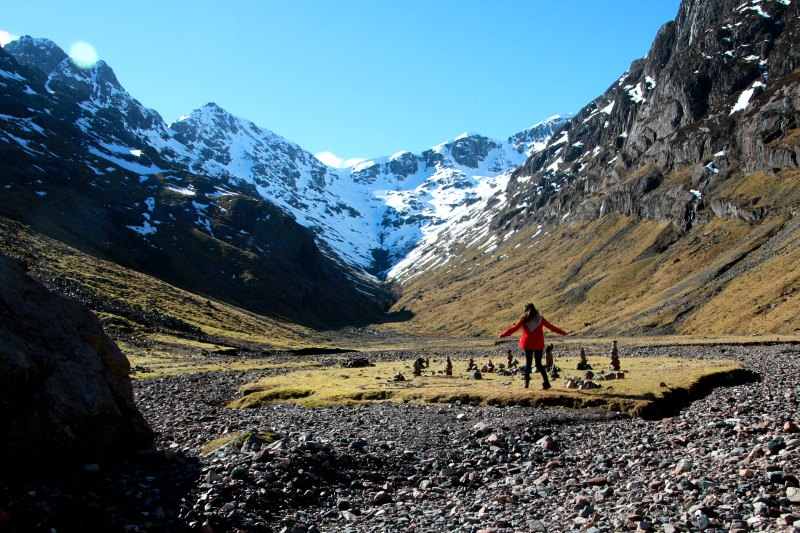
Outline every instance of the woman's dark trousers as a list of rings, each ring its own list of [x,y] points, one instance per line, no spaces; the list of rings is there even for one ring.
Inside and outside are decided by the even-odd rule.
[[[524,378],[525,388],[529,388],[532,365],[534,356],[535,356],[535,368],[542,376],[544,386],[549,385],[548,377],[545,369],[542,364],[543,350],[525,350],[525,354],[526,362],[524,370]]]

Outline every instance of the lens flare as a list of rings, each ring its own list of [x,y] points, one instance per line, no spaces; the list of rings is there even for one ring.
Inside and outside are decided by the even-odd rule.
[[[72,44],[69,51],[69,55],[74,64],[79,67],[85,69],[91,68],[98,62],[98,54],[94,47],[88,43],[83,41],[79,41]]]
[[[5,30],[0,29],[0,48],[4,47],[11,42],[17,38],[16,36],[9,32]]]

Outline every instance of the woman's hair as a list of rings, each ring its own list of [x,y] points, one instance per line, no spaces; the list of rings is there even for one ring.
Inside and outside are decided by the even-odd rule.
[[[533,303],[527,303],[524,308],[524,312],[521,318],[522,322],[527,322],[539,316],[539,312]]]

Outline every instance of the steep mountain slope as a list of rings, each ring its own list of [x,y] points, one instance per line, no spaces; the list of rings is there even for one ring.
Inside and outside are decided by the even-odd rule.
[[[92,254],[147,273],[199,294],[206,294],[251,310],[318,327],[358,323],[379,318],[389,298],[377,283],[319,250],[313,234],[250,187],[223,183],[212,177],[195,174],[165,158],[152,145],[174,142],[158,114],[146,109],[123,90],[110,68],[102,62],[90,69],[77,69],[57,46],[46,40],[23,38],[0,51],[0,182],[5,198],[0,207],[0,215],[30,224],[33,229]]]
[[[661,27],[647,57],[636,61],[607,91],[583,108],[554,135],[545,148],[535,153],[511,175],[500,207],[489,223],[475,214],[460,234],[476,235],[446,265],[417,263],[394,274],[404,287],[398,306],[417,314],[412,326],[422,331],[437,330],[492,333],[516,315],[518,304],[535,298],[549,314],[573,329],[589,332],[691,333],[790,332],[799,328],[800,272],[793,259],[800,253],[795,215],[800,204],[799,138],[800,112],[800,7],[790,1],[683,1],[676,20]],[[459,246],[445,231],[433,245],[441,250]]]
[[[151,146],[174,163],[224,182],[254,187],[260,195],[292,214],[299,223],[314,230],[320,244],[352,265],[380,275],[401,259],[422,237],[424,228],[444,223],[451,210],[472,199],[484,180],[508,172],[520,165],[531,150],[544,145],[555,127],[564,120],[556,116],[500,142],[478,135],[464,135],[419,154],[404,152],[362,162],[350,168],[338,169],[328,167],[297,145],[246,120],[234,116],[215,104],[211,103],[179,119],[167,132],[168,138],[151,142]]]

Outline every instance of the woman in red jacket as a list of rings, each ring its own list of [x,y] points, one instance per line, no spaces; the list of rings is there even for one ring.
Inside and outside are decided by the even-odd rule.
[[[525,352],[526,360],[524,371],[525,388],[529,387],[532,359],[534,354],[536,370],[542,375],[544,391],[551,387],[545,368],[542,365],[542,358],[544,347],[544,339],[543,328],[546,327],[552,331],[561,335],[567,335],[566,332],[544,319],[532,303],[528,303],[520,320],[514,325],[503,332],[498,336],[503,337],[509,336],[521,328],[523,332],[519,341],[520,348]]]

